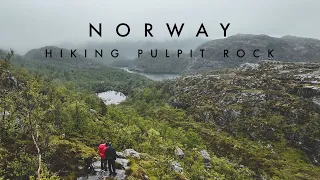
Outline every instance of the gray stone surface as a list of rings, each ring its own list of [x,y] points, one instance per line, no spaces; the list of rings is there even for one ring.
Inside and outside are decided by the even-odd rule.
[[[128,158],[126,157],[131,157],[140,159],[140,153],[139,153],[133,149],[127,149],[123,151],[123,152],[124,157]]]
[[[182,173],[183,169],[180,164],[181,163],[179,163],[175,161],[174,160],[171,164],[171,169],[176,172],[181,173]]]
[[[175,148],[175,155],[180,158],[183,158],[185,154],[184,153],[181,149],[181,147],[180,149],[177,145]]]
[[[201,150],[203,151],[200,151],[202,158],[203,156],[205,166],[206,168],[210,168],[211,166],[211,159],[209,153],[205,150]]]
[[[117,176],[109,176],[109,172],[107,171],[101,171],[101,162],[99,161],[97,161],[93,163],[94,169],[95,167],[96,175],[89,175],[88,178],[84,177],[80,177],[76,179],[79,180],[103,180],[109,177],[113,177],[117,180],[125,180],[126,178],[125,170],[123,169],[116,169]],[[128,160],[126,159],[119,158],[115,161],[123,165],[123,167],[126,167],[127,169]]]

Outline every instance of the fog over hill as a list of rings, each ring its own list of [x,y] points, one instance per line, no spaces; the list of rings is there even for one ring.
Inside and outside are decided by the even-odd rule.
[[[278,38],[264,35],[238,34],[227,38],[214,40],[204,43],[197,48],[195,52],[195,57],[190,59],[191,60],[187,71],[199,71],[214,68],[222,68],[235,67],[246,62],[257,62],[261,60],[271,58],[275,60],[289,62],[320,62],[320,40],[308,38],[289,36]],[[241,49],[245,51],[244,57],[239,57],[236,52]],[[204,57],[201,56],[200,49],[205,49]],[[224,50],[228,49],[228,57],[224,57]],[[260,50],[255,55],[260,57],[256,57],[252,54],[256,49]],[[273,57],[268,55],[269,50],[273,50],[272,53]],[[239,52],[240,56],[242,56],[244,52]]]
[[[188,51],[183,51],[184,53],[177,59],[178,49],[168,51],[168,53],[160,53],[166,50],[160,50],[156,58],[151,56],[151,52],[145,52],[141,57],[137,57],[133,63],[130,66],[132,70],[137,70],[145,72],[149,72],[184,73],[197,73],[211,69],[232,68],[248,62],[253,63],[268,59],[286,62],[320,62],[320,40],[311,38],[297,37],[293,36],[273,37],[266,35],[238,34],[225,38],[212,40],[204,42],[196,48],[192,50],[192,54]],[[166,54],[170,54],[168,58]],[[180,65],[182,61],[184,65]],[[152,52],[155,56],[155,51]]]
[[[99,50],[104,49],[102,50],[106,52],[104,57],[100,61],[108,64],[115,61],[124,60],[131,60],[135,59],[138,55],[138,49],[141,49],[146,52],[152,49],[165,49],[174,50],[181,49],[185,51],[192,49],[194,49],[201,44],[207,41],[207,39],[201,38],[186,38],[184,39],[162,40],[143,40],[137,41],[133,40],[107,41],[103,42],[89,41],[85,43],[78,43],[80,44],[72,43],[62,43],[58,46],[61,47],[71,49],[79,49],[79,53],[83,53],[86,48],[89,51],[94,51],[95,49]],[[119,52],[119,58],[114,58],[109,55],[113,49],[117,49]],[[90,57],[94,57],[92,53],[87,55]]]
[[[230,68],[237,67],[241,64],[248,62],[253,63],[263,60],[270,59],[287,62],[320,62],[320,40],[312,38],[299,37],[287,35],[279,38],[266,35],[238,34],[226,38],[216,39],[208,41],[204,39],[199,38],[164,41],[134,41],[102,42],[104,43],[90,42],[81,44],[65,43],[58,47],[54,46],[49,46],[43,47],[37,50],[33,49],[25,54],[25,58],[36,57],[44,57],[47,48],[54,47],[54,53],[56,57],[60,56],[60,50],[64,47],[64,59],[75,59],[70,57],[70,50],[76,50],[77,58],[80,63],[83,60],[103,63],[110,66],[128,67],[132,70],[151,73],[196,73],[212,69]],[[119,56],[115,58],[110,55],[113,49],[117,49]],[[152,57],[150,51],[157,49],[159,53],[156,58]],[[103,50],[103,57],[95,56],[95,50],[99,51]],[[144,51],[139,57],[138,52],[139,48]],[[183,51],[179,58],[177,56],[179,50]],[[85,49],[87,52],[87,57],[84,57]],[[189,53],[192,49],[192,55]],[[166,57],[168,53],[170,57]]]

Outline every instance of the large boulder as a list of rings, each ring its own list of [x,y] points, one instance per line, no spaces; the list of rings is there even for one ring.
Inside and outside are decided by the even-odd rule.
[[[129,160],[121,158],[117,158],[116,161],[117,165],[118,163],[120,167],[122,169],[127,169],[128,167]]]
[[[121,158],[125,158],[125,156],[124,156],[123,152],[116,152],[117,156]]]
[[[123,151],[123,152],[124,157],[128,158],[126,157],[131,157],[140,159],[140,153],[139,153],[133,149],[127,149]]]

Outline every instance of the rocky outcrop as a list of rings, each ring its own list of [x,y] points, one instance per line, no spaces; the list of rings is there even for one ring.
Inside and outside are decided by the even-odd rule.
[[[120,158],[125,158],[124,153],[122,152],[116,152],[117,156],[122,157]]]
[[[111,178],[109,179],[123,180],[127,179],[127,176],[124,169],[116,169],[117,176],[110,176],[108,172],[109,171],[102,171],[100,165],[101,167],[101,162],[99,161],[97,161],[93,163],[94,171],[95,169],[95,174],[91,174],[87,176],[89,177],[80,177],[76,179],[79,180],[95,180],[99,179],[100,180],[107,179]],[[117,163],[118,162],[122,160],[117,159]]]
[[[127,158],[127,157],[131,157],[135,158],[140,159],[140,153],[137,152],[133,149],[127,149],[123,151],[123,156]]]
[[[121,167],[121,169],[127,169],[128,167],[129,160],[128,160],[124,158],[118,158],[116,159],[116,163],[118,163]]]
[[[177,146],[175,148],[175,155],[180,158],[184,158],[184,154],[185,155],[183,151]]]
[[[123,180],[127,179],[127,177],[126,170],[130,168],[128,159],[125,158],[129,157],[140,158],[140,153],[139,153],[132,149],[127,149],[122,152],[116,152],[119,157],[116,160],[116,171],[117,175],[115,176],[109,176],[108,172],[106,171],[102,171],[100,165],[101,167],[101,162],[99,161],[94,162],[93,165],[96,175],[90,175],[88,176],[88,180],[105,179],[111,178],[114,179],[119,180]],[[149,179],[147,175],[144,175],[144,180],[148,180]],[[76,180],[83,180],[87,178],[81,177]]]
[[[201,75],[191,76],[187,76],[171,81],[169,91],[172,95],[169,102],[172,106],[185,109],[189,116],[193,117],[197,121],[207,123],[214,123],[217,129],[230,133],[233,137],[239,134],[246,135],[250,139],[254,141],[282,141],[283,137],[289,143],[295,147],[305,152],[313,163],[318,164],[320,161],[318,150],[317,140],[320,138],[316,136],[317,130],[314,125],[318,123],[320,100],[320,64],[314,63],[294,63],[290,62],[286,63],[275,61],[263,61],[257,65],[247,65],[242,68],[217,71]]]
[[[320,97],[316,97],[312,99],[312,101],[316,107],[320,110]]]
[[[202,150],[201,152],[200,150],[200,153],[204,161],[204,165],[206,169],[211,168],[211,159],[209,154],[206,150]]]
[[[175,161],[174,160],[171,164],[171,169],[176,172],[181,173],[182,173],[183,169],[181,165],[179,165],[181,164]]]
[[[200,72],[205,70],[225,68],[236,67],[244,63],[256,63],[265,59],[271,59],[284,62],[320,62],[320,40],[314,39],[289,36],[285,36],[281,38],[272,37],[265,35],[238,34],[222,39],[217,39],[203,43],[194,51],[194,57],[190,59],[186,72]],[[240,48],[245,51],[245,56],[242,58],[237,56],[237,52]],[[255,49],[259,49],[258,58],[253,56],[253,52]],[[273,57],[268,57],[268,49],[275,49],[272,53]],[[224,57],[224,50],[228,49],[228,57]],[[200,49],[204,49],[204,56],[203,58]]]
[[[12,90],[20,88],[24,85],[23,84],[19,83],[17,79],[7,70],[3,71],[5,72],[0,72],[1,73],[0,76],[0,85],[3,89]]]
[[[297,95],[305,97],[309,97],[320,96],[320,87],[312,86],[308,85],[310,86],[296,87],[295,92],[296,90]]]
[[[239,66],[241,67],[239,69],[242,71],[255,70],[259,68],[260,64],[254,63],[245,63]]]

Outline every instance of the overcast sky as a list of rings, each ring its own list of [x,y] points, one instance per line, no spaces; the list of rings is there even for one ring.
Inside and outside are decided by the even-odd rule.
[[[223,31],[218,23],[231,23],[228,32],[228,36],[239,33],[264,34],[275,36],[291,35],[315,38],[320,39],[320,25],[319,21],[320,13],[320,0],[314,0],[197,0],[86,0],[56,0],[52,1],[36,0],[2,0],[0,8],[0,48],[13,48],[20,52],[25,52],[31,48],[35,48],[47,45],[52,45],[59,44],[63,42],[80,43],[93,40],[98,41],[113,41],[125,38],[118,37],[115,31],[117,25],[124,22],[130,25],[131,33],[124,39],[143,40],[156,40],[171,39],[165,23],[175,23],[180,24],[184,22],[185,26],[181,34],[181,38],[191,38],[195,36],[201,23],[204,23],[210,39],[223,38]],[[95,24],[98,29],[98,23],[102,23],[102,39],[94,34],[95,38],[89,38],[89,23]],[[153,31],[154,38],[144,38],[144,23],[147,22],[153,24]]]

